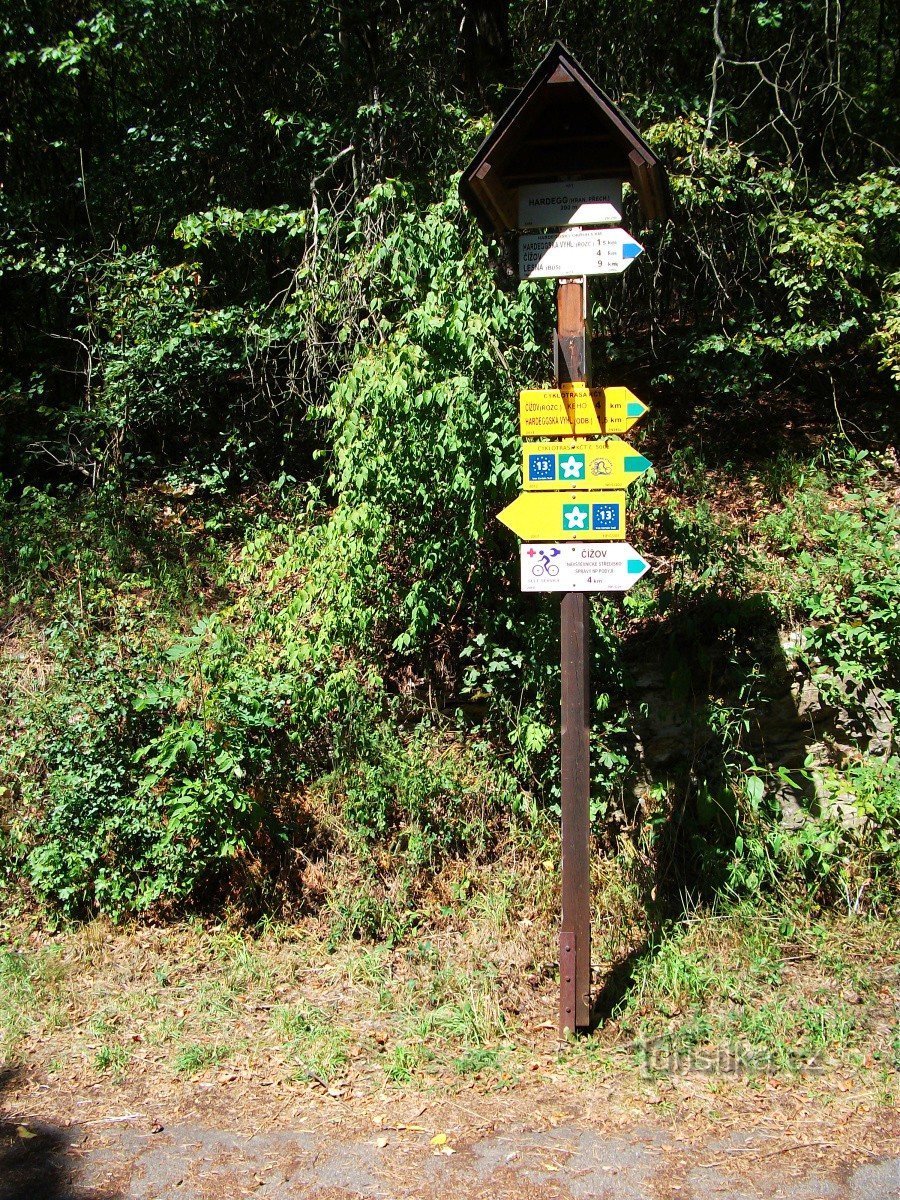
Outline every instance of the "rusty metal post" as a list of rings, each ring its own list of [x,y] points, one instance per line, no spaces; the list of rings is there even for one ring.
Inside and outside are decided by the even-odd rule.
[[[588,595],[580,592],[568,592],[561,598],[561,713],[562,915],[560,939],[560,991],[559,1024],[560,1035],[589,1028],[591,1011],[590,942],[590,747],[589,678],[590,634]],[[557,323],[554,352],[556,382],[591,382],[590,337],[588,321],[587,278],[560,280],[557,286]]]

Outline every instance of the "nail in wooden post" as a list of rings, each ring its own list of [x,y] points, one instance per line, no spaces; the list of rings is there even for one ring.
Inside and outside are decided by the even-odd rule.
[[[562,595],[561,611],[562,920],[560,942],[560,1034],[589,1028],[591,1007],[590,986],[590,854],[589,675],[590,631],[587,593],[571,592]],[[590,386],[590,342],[587,321],[587,278],[560,281],[557,287],[557,325],[554,356],[558,383],[583,382]]]

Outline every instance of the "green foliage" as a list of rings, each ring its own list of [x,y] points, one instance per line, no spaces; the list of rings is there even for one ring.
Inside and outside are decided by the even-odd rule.
[[[548,380],[551,289],[518,285],[459,208],[457,174],[545,46],[545,5],[501,6],[492,36],[461,12],[372,4],[228,5],[219,0],[116,0],[81,10],[0,2],[0,49],[8,76],[0,237],[0,285],[9,315],[0,347],[0,612],[11,651],[0,663],[0,845],[11,890],[19,877],[55,912],[124,914],[251,893],[270,906],[298,856],[331,836],[350,842],[370,887],[328,898],[335,925],[350,935],[400,937],[417,923],[416,882],[455,854],[489,857],[510,825],[536,832],[558,811],[558,642],[553,600],[519,595],[510,564],[513,541],[492,519],[518,488],[514,402],[519,387]],[[822,4],[738,3],[711,20],[669,0],[649,7],[576,1],[554,15],[554,29],[638,121],[669,166],[675,210],[670,226],[641,232],[646,264],[595,290],[597,382],[632,382],[654,409],[641,434],[660,466],[630,491],[630,538],[654,557],[655,572],[623,601],[594,604],[592,818],[606,849],[686,887],[803,888],[824,898],[890,889],[896,816],[891,713],[897,702],[897,533],[889,497],[890,389],[898,376],[899,175],[888,152],[900,29],[895,18],[861,5],[834,26]],[[760,719],[784,670],[777,624],[799,626],[795,667],[850,721],[849,743],[805,764],[771,764],[759,744]],[[678,753],[655,761],[640,732],[651,705],[633,678],[643,663],[660,663],[668,700],[685,715]],[[815,807],[809,788],[855,807],[854,827]],[[794,830],[782,821],[783,798],[792,796],[807,818]],[[306,808],[322,801],[321,829]],[[631,194],[625,222],[641,220]],[[603,47],[583,38],[602,25]],[[396,872],[393,896],[379,870]]]
[[[789,504],[763,521],[760,530],[780,555],[791,555],[783,585],[786,602],[805,623],[800,654],[813,680],[829,700],[848,706],[860,715],[874,690],[877,705],[889,709],[900,696],[900,557],[898,550],[898,518],[895,508],[886,505],[877,481],[881,470],[890,469],[889,461],[873,462],[868,454],[838,447],[832,458],[845,484],[837,498],[829,494],[827,478],[820,472],[810,474]]]
[[[23,835],[40,829],[40,838],[28,856],[24,871],[36,893],[73,915],[100,909],[115,914],[179,900],[204,889],[220,858],[233,857],[249,845],[264,821],[256,792],[271,755],[269,735],[281,697],[251,670],[222,673],[223,658],[236,652],[236,643],[204,622],[187,641],[173,647],[171,672],[166,682],[150,681],[153,659],[124,660],[109,643],[92,658],[68,652],[65,675],[35,709],[4,767],[8,777],[20,776],[23,810],[18,824]],[[28,760],[37,761],[40,769],[21,770]]]
[[[368,731],[359,726],[351,732],[343,755],[350,766],[329,782],[343,795],[343,813],[348,829],[370,843],[399,839],[412,867],[421,868],[448,852],[483,854],[489,828],[508,803],[512,784],[501,772],[492,780],[487,745],[462,747],[437,736],[423,720],[406,740],[401,737],[394,721],[387,720]],[[477,791],[480,804],[472,804]]]

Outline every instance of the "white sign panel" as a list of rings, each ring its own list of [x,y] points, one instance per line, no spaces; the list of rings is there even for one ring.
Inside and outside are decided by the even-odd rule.
[[[619,273],[625,270],[644,249],[622,228],[606,229],[586,229],[572,228],[555,232],[522,234],[519,239],[519,275],[521,279],[530,279]]]
[[[616,224],[622,216],[622,182],[617,179],[597,179],[593,180],[571,180],[522,186],[519,190],[519,227],[524,228]]]
[[[526,543],[521,545],[521,589],[526,592],[567,591],[627,591],[649,570],[649,564],[627,543],[592,544],[584,542],[568,543]]]

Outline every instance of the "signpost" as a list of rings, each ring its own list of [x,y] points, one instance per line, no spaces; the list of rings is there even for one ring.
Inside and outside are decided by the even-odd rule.
[[[531,540],[558,540],[564,537],[576,541],[619,540],[625,535],[625,493],[621,491],[585,491],[557,492],[550,493],[524,492],[498,514],[498,519],[521,537]]]
[[[527,443],[522,448],[523,491],[498,517],[527,541],[520,551],[522,589],[531,592],[560,591],[561,703],[562,914],[559,947],[560,980],[559,1025],[560,1036],[589,1028],[591,1023],[589,593],[627,591],[650,567],[624,540],[626,486],[651,466],[648,460],[611,434],[626,433],[647,409],[625,386],[591,388],[588,276],[622,273],[644,250],[621,226],[623,180],[629,180],[647,221],[668,215],[667,183],[662,165],[634,127],[561,44],[556,43],[498,122],[460,178],[460,193],[489,237],[498,236],[507,248],[516,242],[520,279],[556,278],[555,387],[522,391],[518,417],[523,437],[568,439]]]
[[[626,387],[614,387],[588,389],[582,384],[563,384],[557,388],[531,389],[521,391],[519,410],[520,431],[523,436],[563,436],[608,435],[625,433],[646,413],[647,407]]]
[[[625,488],[652,465],[646,458],[636,453],[629,444],[617,438],[595,441],[568,439],[558,442],[523,442],[522,455],[522,487],[528,491],[555,491],[562,487],[578,489],[598,488]]]
[[[519,278],[527,279],[579,276],[622,273],[643,251],[643,247],[621,228],[569,228],[557,231],[522,234],[519,239]]]
[[[649,570],[649,564],[625,541],[600,546],[542,542],[544,543],[523,543],[520,548],[522,590],[528,592],[564,591],[627,591]]]

